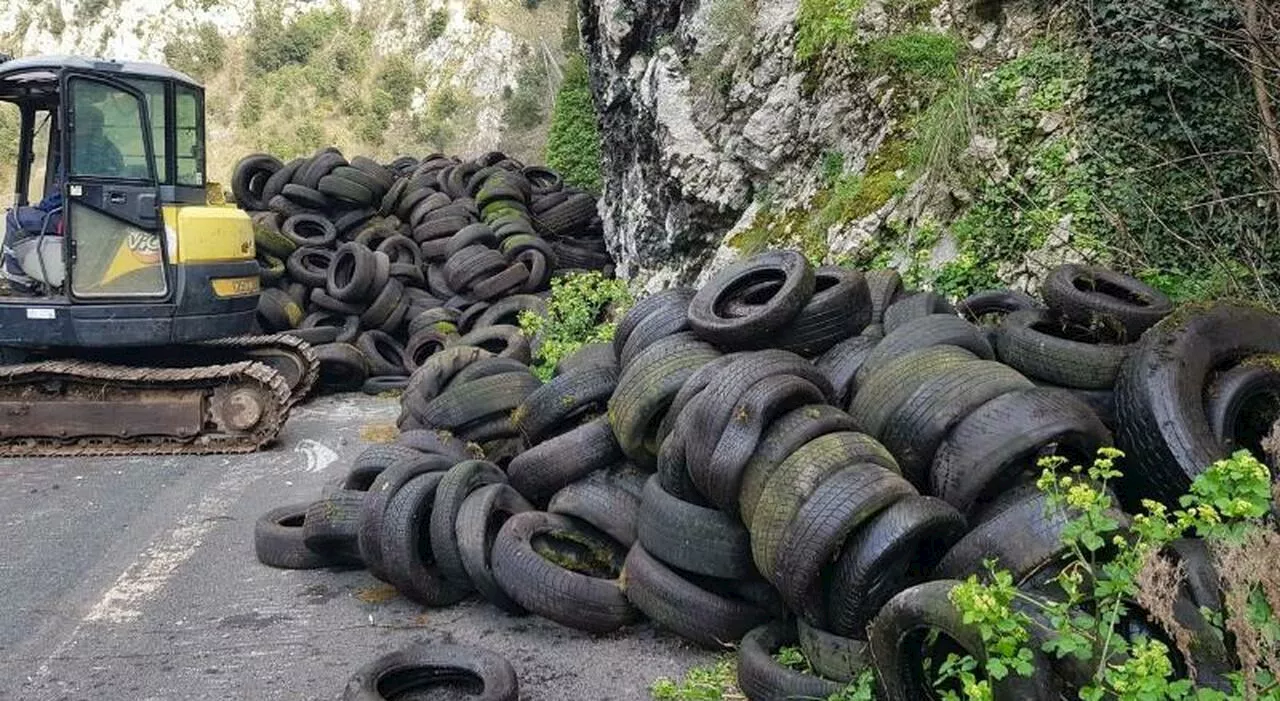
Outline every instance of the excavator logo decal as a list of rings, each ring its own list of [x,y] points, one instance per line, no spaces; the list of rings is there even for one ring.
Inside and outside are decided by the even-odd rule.
[[[159,237],[153,233],[144,231],[134,231],[128,235],[126,242],[127,247],[137,261],[145,265],[153,265],[159,263],[161,259],[161,249]]]

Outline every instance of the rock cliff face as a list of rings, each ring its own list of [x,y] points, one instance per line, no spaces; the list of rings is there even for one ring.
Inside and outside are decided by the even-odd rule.
[[[802,8],[800,0],[585,0],[581,5],[581,29],[601,118],[606,183],[602,207],[608,237],[623,272],[651,288],[693,281],[758,244],[793,243],[828,261],[854,254],[892,220],[946,219],[955,208],[951,191],[898,162],[904,136],[921,112],[920,97],[893,62],[876,61],[876,45],[900,37],[945,37],[969,56],[989,54],[994,62],[1020,53],[1040,19],[1033,7],[957,1],[850,0]],[[878,180],[893,180],[892,194],[861,192],[852,206],[815,221],[813,211],[830,205],[841,182],[869,191]],[[827,31],[827,44],[844,44],[846,50],[819,55],[803,44]],[[946,239],[934,243],[940,263],[949,260]],[[820,24],[842,18],[849,24],[832,32]]]

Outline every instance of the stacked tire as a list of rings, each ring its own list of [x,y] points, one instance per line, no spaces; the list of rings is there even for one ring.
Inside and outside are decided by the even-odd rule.
[[[1106,271],[1067,265],[1051,274],[1043,302],[1011,291],[990,291],[953,304],[933,293],[904,290],[896,272],[814,268],[795,251],[770,251],[724,269],[702,289],[672,288],[639,301],[618,322],[613,342],[582,347],[543,385],[527,374],[527,346],[500,331],[434,352],[416,369],[402,398],[400,445],[370,452],[410,449],[379,471],[359,460],[341,489],[365,494],[355,538],[310,539],[304,545],[335,563],[363,562],[418,602],[444,606],[473,591],[511,614],[530,612],[590,633],[613,632],[645,617],[701,647],[739,646],[739,684],[749,699],[825,698],[872,667],[887,698],[912,699],[930,695],[930,629],[981,659],[981,638],[947,597],[956,580],[986,575],[991,560],[1031,597],[1053,597],[1052,581],[1069,556],[1061,538],[1076,513],[1050,504],[1034,484],[1039,459],[1052,454],[1081,465],[1113,442],[1131,453],[1130,477],[1117,487],[1123,502],[1181,494],[1166,484],[1190,477],[1239,443],[1256,440],[1280,418],[1274,356],[1280,349],[1280,318],[1254,309],[1223,305],[1162,316],[1163,300],[1138,281]],[[1010,677],[994,685],[1001,698],[1048,698],[1080,685],[1079,670],[1036,650],[1032,677]],[[1197,681],[1215,685],[1226,660],[1222,643],[1205,636],[1200,607],[1219,605],[1184,592],[1175,605],[1197,636]],[[1187,540],[1177,554],[1205,582],[1215,577],[1201,543]],[[800,645],[816,675],[785,668],[772,655],[786,645]],[[1091,393],[1114,395],[1114,416],[1101,415]],[[1124,635],[1151,635],[1151,628],[1135,623]],[[1129,516],[1117,505],[1111,518],[1125,526]],[[460,444],[488,456],[460,455]]]
[[[420,160],[403,156],[386,165],[358,156],[347,160],[337,149],[331,148],[285,163],[267,154],[254,154],[241,160],[232,176],[232,189],[239,207],[251,212],[262,282],[258,321],[264,331],[292,333],[317,346],[322,384],[336,390],[362,389],[372,393],[405,388],[407,377],[433,354],[452,344],[490,347],[512,337],[521,311],[541,311],[551,277],[573,270],[613,271],[604,243],[594,195],[566,186],[557,174],[541,166],[526,166],[496,151],[468,161],[434,154]]]

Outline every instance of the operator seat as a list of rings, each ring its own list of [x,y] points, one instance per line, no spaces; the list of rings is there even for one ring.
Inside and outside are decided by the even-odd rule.
[[[0,271],[7,280],[12,291],[22,294],[36,295],[42,285],[54,288],[61,287],[66,278],[66,270],[63,256],[62,215],[61,205],[47,210],[39,207],[17,206],[6,212],[4,245],[0,257]]]

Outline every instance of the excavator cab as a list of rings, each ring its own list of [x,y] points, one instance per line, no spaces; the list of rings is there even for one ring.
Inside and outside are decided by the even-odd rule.
[[[247,215],[233,207],[207,204],[203,88],[190,77],[162,65],[68,57],[35,57],[0,61],[0,103],[0,109],[16,109],[20,124],[13,201],[6,211],[0,271],[0,348],[71,348],[154,347],[242,335],[252,331],[259,287],[252,228]]]

